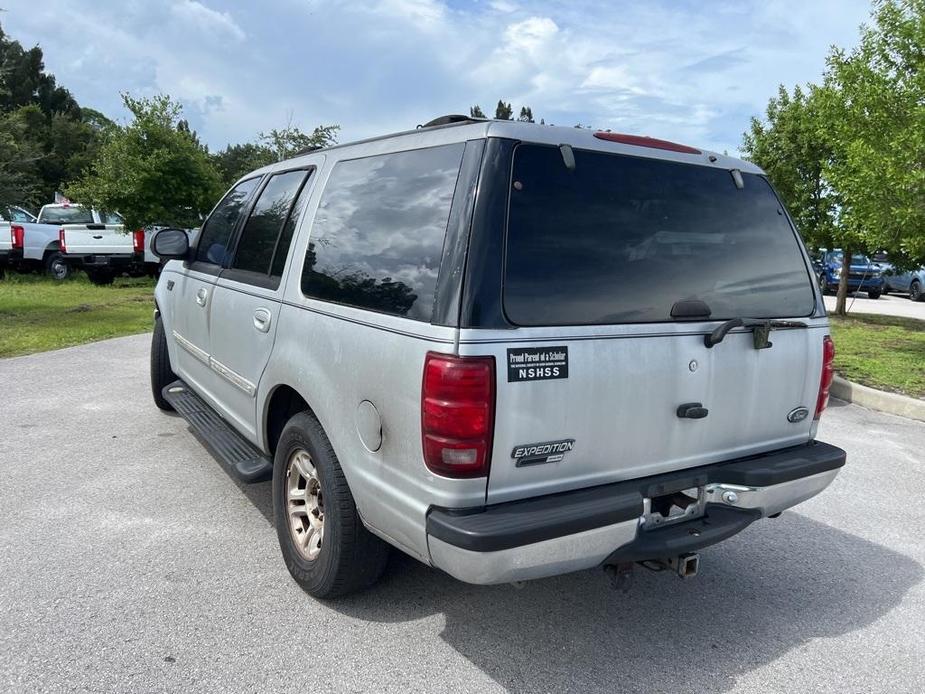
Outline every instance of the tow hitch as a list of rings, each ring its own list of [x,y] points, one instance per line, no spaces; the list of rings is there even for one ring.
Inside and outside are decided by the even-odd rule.
[[[698,573],[700,558],[698,553],[690,552],[671,558],[639,561],[638,564],[653,572],[672,571],[683,579],[695,577]],[[624,593],[628,592],[632,582],[633,573],[635,564],[631,562],[607,564],[603,567],[611,582],[611,587]]]

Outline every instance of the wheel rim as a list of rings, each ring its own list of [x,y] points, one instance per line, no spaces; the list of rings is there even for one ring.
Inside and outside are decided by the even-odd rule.
[[[920,286],[918,282],[914,282],[911,286],[910,293],[911,298],[916,301],[919,299],[920,293]]]
[[[53,277],[60,280],[66,278],[68,271],[67,265],[63,262],[58,260],[52,262],[51,268]]]
[[[824,276],[820,276],[819,281],[819,283],[820,289],[823,294],[826,292],[827,288],[827,284]]]
[[[306,560],[315,560],[321,551],[324,534],[324,508],[322,492],[316,469],[308,452],[303,449],[297,449],[290,457],[287,464],[286,475],[287,510],[291,537],[296,548]]]

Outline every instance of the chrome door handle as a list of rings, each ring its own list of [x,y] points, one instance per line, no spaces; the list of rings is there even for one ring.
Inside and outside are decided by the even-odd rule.
[[[206,306],[208,296],[208,292],[206,288],[201,288],[197,291],[196,298],[196,303],[202,307]]]
[[[253,321],[254,326],[259,332],[267,333],[270,328],[272,317],[270,311],[264,308],[259,308],[254,312]]]

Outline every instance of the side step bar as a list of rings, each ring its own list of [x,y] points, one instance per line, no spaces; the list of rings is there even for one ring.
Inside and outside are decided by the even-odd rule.
[[[273,461],[243,437],[180,379],[164,387],[162,391],[163,396],[173,407],[177,413],[187,421],[192,432],[217,460],[231,468],[238,478],[247,483],[263,481],[272,478]]]

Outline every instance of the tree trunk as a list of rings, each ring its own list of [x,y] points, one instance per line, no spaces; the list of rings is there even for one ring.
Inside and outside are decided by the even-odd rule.
[[[842,248],[843,256],[841,271],[837,293],[836,307],[835,311],[836,315],[842,316],[846,315],[846,302],[848,291],[848,281],[852,255],[849,249]]]

